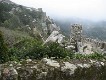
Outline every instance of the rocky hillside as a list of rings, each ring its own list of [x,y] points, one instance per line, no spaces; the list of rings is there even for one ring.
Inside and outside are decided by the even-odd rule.
[[[69,40],[68,42],[66,39],[63,39],[65,36],[61,34],[60,29],[56,24],[51,18],[47,16],[45,12],[43,12],[42,8],[34,9],[36,8],[31,8],[20,5],[14,3],[9,0],[0,0],[0,80],[31,80],[29,79],[36,80],[106,80],[106,55],[104,54],[98,53],[97,51],[92,53],[92,54],[85,54],[86,50],[89,53],[91,53],[88,51],[92,51],[91,47],[92,45],[83,44],[80,42],[76,44],[76,41],[81,41],[82,31],[82,26],[80,25],[74,24],[73,28],[72,29],[72,33],[73,35],[71,40],[73,40],[74,45],[73,47]],[[105,47],[105,43],[104,45],[99,44],[98,47]],[[80,53],[77,51],[81,49]],[[92,40],[87,39],[90,41]],[[88,42],[86,39],[85,40]],[[84,54],[81,53],[83,52]]]
[[[0,20],[1,24],[0,25],[5,26],[5,27],[14,29],[15,28],[20,28],[18,29],[23,28],[28,27],[28,26],[32,28],[33,27],[35,27],[35,23],[37,23],[37,24],[41,22],[43,22],[44,18],[44,15],[46,18],[46,15],[42,10],[40,7],[39,9],[29,8],[24,6],[18,5],[14,3],[10,2],[12,1],[6,0],[2,0],[0,3],[0,13],[1,11],[0,16]]]
[[[12,60],[18,60],[28,58],[28,57],[32,59],[40,59],[47,55],[47,56],[51,57],[52,56],[57,56],[58,55],[63,57],[67,55],[68,54],[64,55],[65,51],[58,43],[54,43],[46,44],[46,43],[51,41],[56,42],[61,42],[64,36],[61,34],[60,33],[60,29],[50,17],[46,15],[46,12],[43,12],[42,8],[38,8],[38,9],[27,7],[20,5],[14,3],[9,0],[0,0],[0,36],[1,34],[0,39],[2,42],[2,43],[0,42],[0,50],[2,52],[0,52],[3,57],[0,58],[0,63],[7,62],[5,61]],[[5,54],[4,50],[5,51],[4,45],[8,49]],[[60,53],[62,54],[63,52],[63,55],[59,55]],[[52,53],[53,51],[53,55]]]
[[[4,27],[0,27],[1,32],[2,31],[4,38],[5,44],[6,42],[8,46],[11,47],[22,40],[27,39],[34,39],[34,37],[30,36],[31,35],[26,32],[24,32],[17,30],[12,30]]]
[[[35,37],[33,38],[45,40],[52,32],[54,30],[58,30],[60,29],[49,16],[46,15],[46,12],[43,12],[42,8],[38,8],[38,9],[27,7],[20,5],[14,3],[9,0],[1,0],[0,3],[0,26],[3,27],[6,27],[2,30],[2,28],[1,29],[2,32],[5,33],[6,33],[7,30],[3,30],[6,29],[7,29],[11,31],[12,30],[16,30],[14,31],[17,35],[17,31],[23,32],[27,34],[25,35],[29,34],[30,37]],[[11,34],[5,34],[9,36]]]

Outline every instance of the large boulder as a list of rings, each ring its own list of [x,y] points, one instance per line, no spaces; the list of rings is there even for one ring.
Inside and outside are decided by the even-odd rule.
[[[56,42],[57,40],[58,43],[62,43],[63,39],[65,36],[63,36],[63,35],[58,32],[60,31],[53,31],[50,35],[46,40],[44,43],[44,44],[50,41],[52,42]]]

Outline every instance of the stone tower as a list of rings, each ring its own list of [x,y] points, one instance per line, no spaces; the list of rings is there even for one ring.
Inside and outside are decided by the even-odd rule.
[[[78,24],[75,24],[71,25],[71,31],[70,40],[71,44],[74,48],[75,51],[78,52],[78,43],[82,41],[82,25]]]

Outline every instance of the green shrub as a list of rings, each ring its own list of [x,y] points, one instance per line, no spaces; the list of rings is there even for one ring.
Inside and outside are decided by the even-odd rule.
[[[59,43],[54,43],[56,42],[52,43],[49,43],[47,44],[45,50],[46,48],[46,54],[50,57],[63,58],[67,57],[65,56],[70,56],[71,58],[71,53],[72,55],[71,51],[68,50],[60,46]]]
[[[103,59],[104,57],[102,53],[98,53],[96,52],[87,56],[89,57],[87,58],[96,59]]]
[[[32,39],[26,39],[14,45],[14,47],[9,50],[9,54],[10,60],[14,60],[14,58],[18,59],[18,60],[22,59],[26,59],[28,57],[32,59],[40,59],[46,56],[48,56],[50,59],[50,57],[61,58],[65,58],[67,56],[71,57],[72,55],[71,51],[67,50],[62,47],[57,43],[50,43],[46,45],[42,46],[42,42],[41,41],[37,41]]]
[[[38,43],[36,40],[30,39],[26,39],[21,41],[20,42],[15,44],[9,51],[9,57],[12,58],[10,57],[14,56],[18,59],[21,59],[26,58],[27,54],[29,54],[32,50],[34,46],[34,45]],[[33,55],[32,54],[32,56],[33,56]]]
[[[8,61],[8,49],[4,41],[3,36],[1,30],[0,32],[0,63],[2,63]]]
[[[86,54],[86,55],[78,53],[73,55],[73,58],[76,59],[104,59],[104,56],[101,54],[96,52],[91,54]]]

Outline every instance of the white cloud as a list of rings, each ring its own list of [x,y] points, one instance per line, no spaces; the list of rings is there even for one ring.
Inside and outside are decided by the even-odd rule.
[[[106,15],[105,17],[106,11],[106,0],[11,0],[19,4],[22,4],[23,5],[37,8],[42,7],[44,11],[46,11],[48,15],[55,16],[53,15],[57,16],[55,15],[60,16],[64,16],[68,17],[71,16],[75,16],[81,18],[91,19],[95,20],[104,19],[106,20]]]

